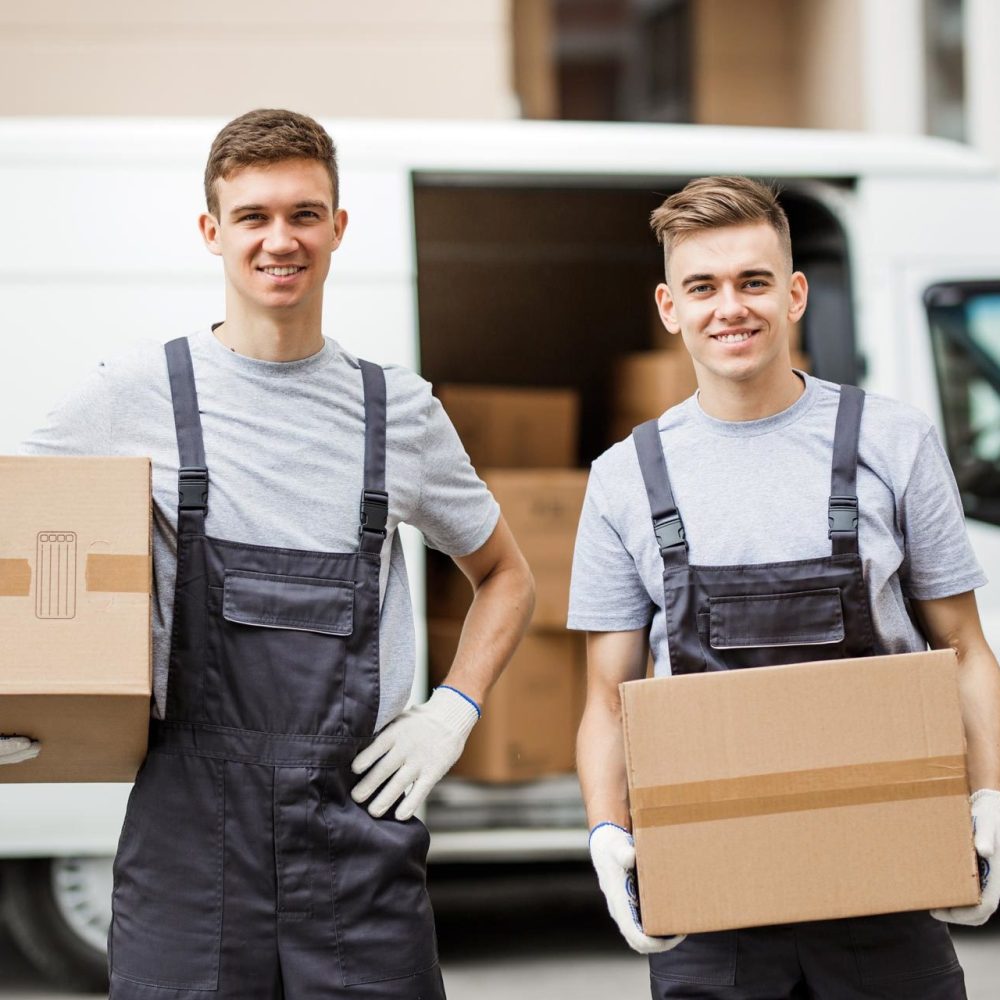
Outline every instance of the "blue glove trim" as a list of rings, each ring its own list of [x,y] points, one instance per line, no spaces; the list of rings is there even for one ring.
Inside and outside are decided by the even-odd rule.
[[[469,703],[475,710],[477,714],[477,718],[481,718],[482,713],[481,708],[478,703],[469,696],[451,685],[439,685],[437,689],[443,689],[451,691],[459,696]]]
[[[595,825],[589,832],[588,843],[596,831],[602,827],[606,826],[610,826],[622,831],[624,833],[631,839],[631,833],[627,830],[614,822],[608,821],[604,821]]]

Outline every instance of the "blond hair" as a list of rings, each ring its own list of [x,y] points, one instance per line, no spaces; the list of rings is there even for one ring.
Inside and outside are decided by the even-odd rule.
[[[680,242],[695,232],[731,226],[766,223],[777,233],[782,251],[790,269],[793,263],[788,219],[778,200],[778,191],[769,185],[741,176],[710,176],[691,181],[680,191],[667,198],[650,216],[650,225],[658,241],[664,248],[665,265],[669,267],[670,254]]]
[[[281,109],[256,109],[230,121],[216,136],[211,147],[204,175],[204,185],[207,208],[212,215],[218,216],[219,206],[216,180],[227,179],[244,167],[267,165],[291,159],[309,159],[319,161],[330,175],[334,209],[338,204],[339,184],[335,146],[330,136],[320,124],[308,116]]]

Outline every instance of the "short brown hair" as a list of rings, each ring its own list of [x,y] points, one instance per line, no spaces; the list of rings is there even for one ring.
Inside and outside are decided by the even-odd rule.
[[[664,249],[665,265],[669,267],[669,257],[674,248],[688,236],[699,231],[737,225],[768,223],[777,233],[782,250],[791,268],[792,256],[788,219],[778,200],[778,190],[772,186],[741,176],[710,176],[691,181],[680,191],[667,198],[650,216],[651,228]]]
[[[210,213],[217,216],[219,208],[216,180],[228,178],[241,168],[271,164],[290,159],[310,159],[320,161],[328,171],[331,180],[334,209],[338,205],[339,185],[335,146],[331,137],[319,123],[307,116],[283,109],[256,109],[228,122],[213,140],[206,166],[204,180],[206,203]]]

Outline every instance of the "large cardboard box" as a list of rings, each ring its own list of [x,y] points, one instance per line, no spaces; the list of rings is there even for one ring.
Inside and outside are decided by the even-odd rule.
[[[481,475],[500,505],[503,514],[535,577],[536,601],[532,625],[537,628],[564,628],[567,620],[570,577],[576,532],[588,478],[587,470],[501,470],[479,470]],[[449,561],[428,560],[427,608],[429,617],[462,619],[472,601],[472,589],[464,575]]]
[[[575,740],[582,707],[580,689],[584,682],[585,652],[583,635],[553,631],[529,631],[491,693],[461,757],[450,773],[456,776],[491,783],[520,782],[575,770]],[[452,621],[429,621],[427,630],[431,683],[440,683],[451,667],[463,623]]]
[[[543,389],[447,384],[438,389],[439,398],[453,423],[475,468],[503,468],[572,467],[577,463],[579,412],[579,396],[575,391],[566,389]]]
[[[650,934],[663,935],[971,904],[978,900],[979,883],[972,839],[963,729],[959,709],[956,654],[947,650],[641,680],[622,684],[629,789],[644,929]]]
[[[144,458],[0,457],[0,732],[29,735],[41,741],[43,751],[36,760],[0,768],[2,782],[132,781],[145,754],[151,694],[150,635],[151,552],[150,461]]]

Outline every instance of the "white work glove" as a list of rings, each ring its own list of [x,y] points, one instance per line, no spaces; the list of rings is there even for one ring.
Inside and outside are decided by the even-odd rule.
[[[640,918],[639,903],[635,872],[635,851],[633,838],[625,829],[611,822],[604,822],[596,825],[590,832],[590,852],[600,886],[605,896],[610,913],[629,946],[640,954],[653,954],[670,950],[683,941],[685,934],[662,938],[648,936],[643,931]]]
[[[439,686],[426,703],[407,709],[381,731],[372,744],[355,758],[351,766],[355,774],[367,772],[350,793],[356,802],[365,802],[381,785],[381,791],[368,806],[369,814],[379,818],[410,788],[394,813],[396,820],[409,820],[435,785],[450,769],[462,753],[467,737],[481,714],[478,704],[455,688]]]
[[[981,896],[979,904],[973,906],[957,907],[932,910],[931,915],[942,921],[971,926],[979,926],[985,923],[997,909],[1000,902],[1000,790],[980,789],[971,796],[972,815],[975,849],[979,858]]]
[[[17,763],[36,758],[40,752],[40,744],[28,737],[12,735],[13,736],[0,736],[0,765]]]

